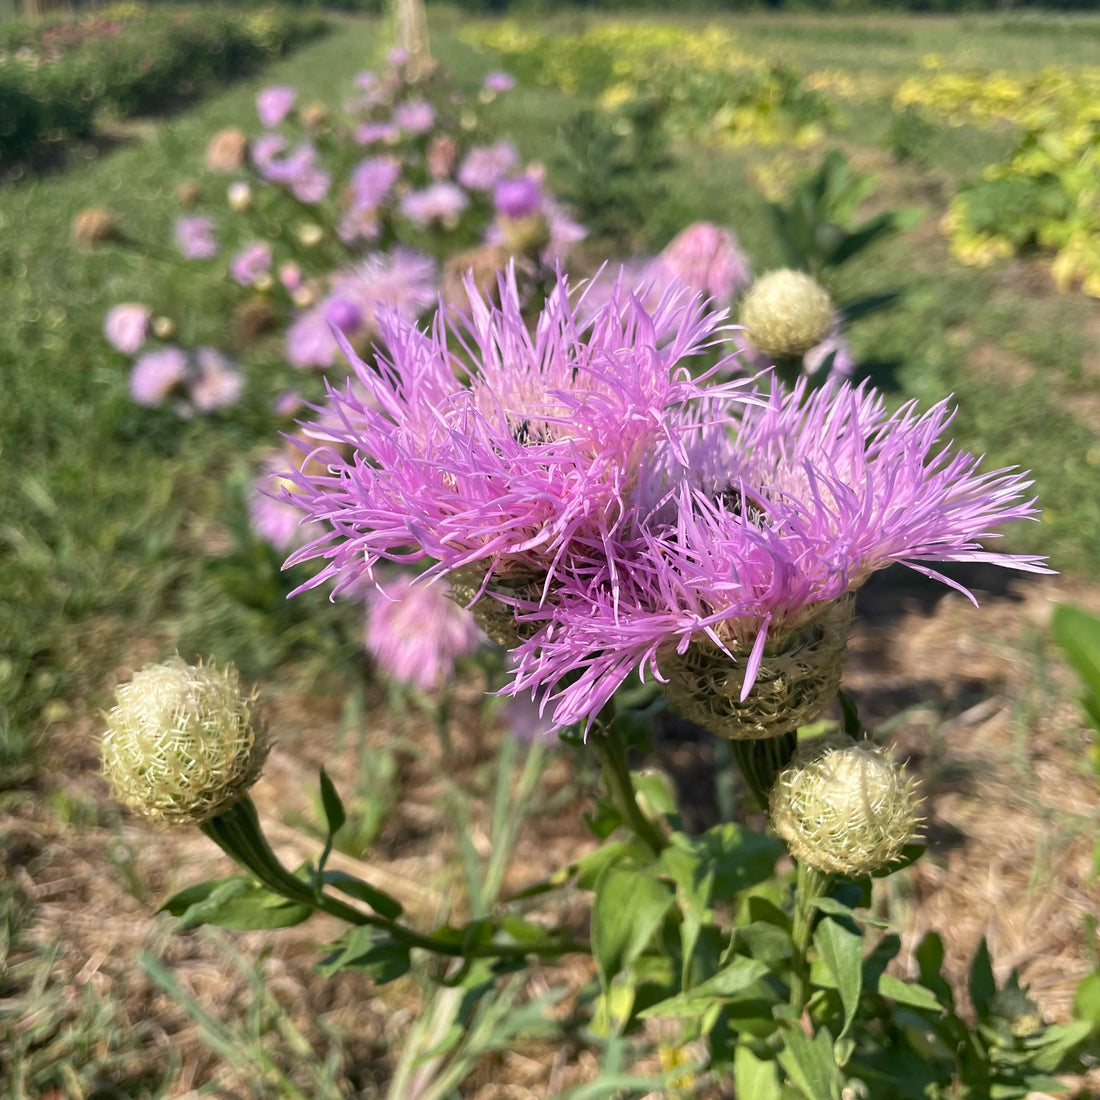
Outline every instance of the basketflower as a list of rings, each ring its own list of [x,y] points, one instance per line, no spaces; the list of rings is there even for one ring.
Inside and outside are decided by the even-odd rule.
[[[281,123],[293,108],[297,98],[297,92],[293,87],[285,85],[278,85],[261,90],[256,97],[256,106],[259,119],[263,127],[274,127]]]
[[[736,235],[724,228],[709,222],[700,222],[689,225],[668,244],[658,256],[657,261],[670,275],[679,279],[695,290],[714,298],[720,303],[727,304],[752,281],[750,264],[739,245]]]
[[[104,318],[103,332],[108,343],[117,350],[125,354],[135,354],[143,345],[149,330],[152,317],[151,310],[143,304],[126,302],[112,307]]]
[[[146,817],[172,823],[202,823],[243,797],[259,776],[269,748],[265,727],[256,714],[255,696],[242,691],[236,670],[231,666],[219,670],[213,666],[189,666],[177,657],[163,663],[146,666],[118,690],[118,702],[107,715],[107,729],[102,741],[102,769],[119,801]]]
[[[178,248],[185,259],[194,260],[211,258],[218,252],[218,246],[214,234],[214,222],[210,217],[203,215],[196,215],[181,218],[177,221],[175,233]]]
[[[329,470],[319,477],[287,472],[302,490],[293,500],[330,532],[295,554],[292,561],[322,558],[326,563],[309,585],[333,579],[338,590],[370,574],[378,560],[405,562],[433,559],[426,575],[460,572],[477,596],[487,583],[531,585],[540,593],[574,562],[602,561],[627,510],[645,454],[670,451],[672,465],[689,461],[679,438],[688,429],[681,411],[710,392],[732,400],[752,400],[750,384],[742,379],[707,385],[719,366],[692,377],[691,362],[721,340],[724,314],[710,312],[685,291],[671,291],[650,311],[620,289],[600,311],[583,323],[562,274],[530,332],[512,268],[499,285],[500,305],[489,302],[468,282],[469,315],[440,310],[427,332],[388,311],[379,317],[385,351],[378,354],[376,367],[366,365],[345,345],[354,376],[375,403],[369,408],[353,390],[330,385],[324,439],[345,443],[357,453],[351,461],[317,441],[316,429],[307,425],[300,445]]]
[[[510,691],[539,691],[559,723],[589,722],[630,674],[653,675],[682,714],[732,738],[774,737],[816,717],[839,685],[852,594],[875,571],[898,562],[971,595],[932,566],[940,562],[983,562],[1033,572],[1048,572],[1039,557],[992,552],[981,545],[997,525],[1037,515],[1026,474],[1013,468],[981,472],[979,458],[942,441],[953,415],[946,401],[921,414],[912,402],[891,413],[875,390],[835,381],[810,394],[804,381],[789,392],[776,381],[765,402],[730,408],[730,431],[701,428],[689,449],[691,471],[649,511],[638,510],[617,528],[606,566],[559,574],[553,599],[520,611],[527,628]]]
[[[366,596],[367,619],[364,634],[365,649],[389,676],[425,691],[437,690],[454,672],[456,659],[472,654],[485,640],[472,614],[452,599],[447,583],[416,584],[412,576],[404,575],[368,589]]]
[[[475,146],[470,149],[459,168],[456,177],[460,184],[470,190],[479,191],[491,191],[519,161],[519,156],[515,147],[511,142],[504,140],[490,146]]]

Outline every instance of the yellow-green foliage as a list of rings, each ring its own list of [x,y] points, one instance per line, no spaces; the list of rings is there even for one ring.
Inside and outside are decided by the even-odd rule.
[[[791,143],[808,144],[821,138],[827,109],[824,101],[788,70],[745,54],[731,34],[713,25],[700,30],[650,22],[608,21],[574,34],[554,34],[508,22],[489,28],[472,29],[464,35],[471,44],[503,53],[525,77],[566,92],[586,94],[611,111],[643,95],[656,95],[668,102],[668,125],[675,135],[727,145]]]
[[[951,240],[953,254],[963,262],[982,266],[1034,246],[1055,251],[1050,269],[1060,290],[1079,283],[1087,294],[1100,298],[1100,68],[1073,70],[1048,69],[1020,76],[1005,73],[973,74],[939,72],[905,81],[894,96],[895,107],[917,106],[956,125],[1010,123],[1023,128],[1023,137],[1007,161],[987,167],[982,181],[960,192],[953,200],[943,225]]]

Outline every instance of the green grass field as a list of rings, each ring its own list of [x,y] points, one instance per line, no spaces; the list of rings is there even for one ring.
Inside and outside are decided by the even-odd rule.
[[[279,342],[260,344],[242,359],[248,378],[245,403],[223,415],[189,422],[136,407],[128,397],[126,363],[102,340],[102,315],[115,302],[146,298],[151,280],[169,303],[186,303],[186,337],[231,346],[230,322],[214,275],[150,262],[140,251],[112,247],[83,252],[72,244],[67,227],[78,210],[97,203],[111,207],[134,239],[166,243],[178,185],[202,174],[202,149],[209,134],[248,115],[256,89],[277,81],[296,85],[303,99],[339,103],[353,74],[373,63],[386,43],[375,21],[345,19],[338,30],[264,72],[173,117],[136,123],[121,146],[92,158],[75,157],[61,170],[0,187],[0,455],[4,484],[0,541],[0,810],[21,807],[54,837],[87,807],[97,827],[119,829],[96,787],[48,803],[46,778],[23,790],[35,768],[85,739],[74,768],[88,770],[88,743],[117,671],[151,654],[178,651],[237,661],[247,679],[277,679],[281,695],[307,697],[333,721],[332,701],[360,676],[357,655],[331,625],[344,612],[315,592],[281,616],[225,595],[227,580],[216,564],[252,462],[270,444],[270,400],[301,377],[281,361]],[[843,148],[855,166],[878,177],[874,208],[907,207],[921,214],[902,235],[877,245],[837,281],[845,297],[900,289],[897,307],[857,324],[851,333],[857,359],[894,364],[891,401],[914,397],[925,406],[953,393],[958,406],[954,438],[996,465],[1025,465],[1033,470],[1043,522],[1017,526],[1006,539],[1014,550],[1046,553],[1070,586],[1092,597],[1100,552],[1100,303],[1077,293],[1058,294],[1040,261],[1028,259],[977,270],[952,261],[937,224],[955,187],[1002,153],[1011,135],[943,125],[928,136],[924,163],[895,162],[886,148],[891,118],[884,101],[839,102],[827,140],[811,148],[702,149],[681,142],[664,180],[668,196],[636,225],[634,247],[656,251],[690,220],[710,219],[734,228],[759,272],[781,262],[756,179],[759,173],[810,170],[828,146]],[[923,55],[938,53],[945,68],[1029,70],[1094,63],[1100,52],[1100,20],[767,17],[755,15],[725,22],[746,50],[807,71],[825,68],[897,78],[916,70]],[[552,159],[557,130],[582,104],[554,89],[519,87],[502,106],[501,125],[530,160]],[[448,9],[432,9],[433,50],[470,90],[496,62],[460,41],[464,18]],[[126,1035],[126,1011],[106,994],[80,1025]],[[101,1096],[178,1095],[141,1075]],[[254,1004],[245,1023],[258,1050],[272,1015]],[[286,1028],[271,1038],[272,1050],[295,1050]],[[92,1050],[85,1061],[110,1075],[110,1058]],[[269,1095],[329,1095],[316,1084]],[[580,17],[562,14],[549,25],[575,31]]]

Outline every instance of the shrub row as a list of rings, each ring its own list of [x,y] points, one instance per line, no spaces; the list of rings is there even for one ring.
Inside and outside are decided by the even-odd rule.
[[[120,7],[89,17],[36,24],[13,22],[0,27],[0,168],[31,158],[49,144],[87,138],[93,133],[97,114],[103,110],[124,118],[154,112],[252,71],[325,29],[322,17],[271,9],[241,14],[227,11],[181,9],[149,11],[134,7]]]

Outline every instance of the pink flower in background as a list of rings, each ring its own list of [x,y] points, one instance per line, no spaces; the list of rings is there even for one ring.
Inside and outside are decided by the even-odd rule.
[[[205,259],[213,257],[218,252],[218,246],[213,234],[214,222],[210,217],[201,215],[180,218],[177,222],[175,234],[177,244],[182,255],[187,259]]]
[[[383,585],[369,589],[366,596],[367,618],[364,636],[365,648],[384,672],[423,691],[435,690],[453,675],[456,660],[475,651],[483,637],[471,613],[451,600],[447,583],[416,583],[410,576],[399,576]]]
[[[256,98],[256,107],[261,124],[266,127],[273,127],[279,124],[289,113],[293,107],[297,96],[296,90],[292,87],[284,85],[270,87],[259,92]]]
[[[104,321],[103,332],[108,343],[117,350],[125,354],[131,355],[137,352],[144,343],[152,316],[150,308],[138,303],[121,303],[108,311]]]
[[[293,491],[293,485],[280,476],[287,464],[284,456],[276,453],[264,461],[260,473],[251,483],[247,503],[250,526],[258,536],[279,551],[286,552],[316,537],[319,532],[316,524],[304,522],[301,510],[283,497]]]
[[[195,354],[196,370],[190,381],[190,397],[196,409],[207,412],[237,404],[243,385],[243,379],[235,364],[215,348],[199,347]]]
[[[500,70],[490,71],[485,77],[483,85],[486,90],[495,93],[502,93],[512,90],[515,86],[515,79],[510,73]]]
[[[498,214],[513,219],[519,219],[529,217],[541,211],[543,203],[543,195],[540,181],[529,176],[524,176],[517,179],[504,179],[496,184],[493,196],[494,206]]]
[[[301,368],[323,368],[332,364],[336,354],[336,344],[322,306],[318,305],[303,312],[293,321],[286,331],[284,342],[287,359],[293,366]]]
[[[359,240],[374,241],[379,235],[381,227],[378,208],[353,206],[343,214],[337,228],[337,236],[344,243],[350,245]]]
[[[507,700],[501,707],[499,713],[502,722],[509,733],[520,741],[528,744],[539,741],[556,741],[557,725],[551,716],[541,714],[537,701],[529,695],[517,695]]]
[[[435,112],[431,104],[423,100],[410,100],[395,107],[393,114],[393,121],[398,129],[413,135],[423,134],[430,131],[435,121]]]
[[[280,160],[273,157],[258,165],[263,176],[270,181],[285,185],[299,201],[309,204],[317,203],[326,196],[331,183],[331,177],[319,166],[316,148],[310,142],[303,142],[288,156]]]
[[[288,262],[281,265],[279,269],[279,277],[280,281],[286,290],[291,293],[298,289],[302,284],[303,280],[303,274],[299,264],[292,262]]]
[[[401,211],[409,220],[419,225],[426,225],[435,220],[446,223],[455,221],[468,204],[469,200],[465,192],[456,184],[446,181],[433,184],[422,190],[410,192],[401,198]]]
[[[370,145],[380,142],[391,143],[399,136],[399,130],[391,121],[382,123],[365,123],[359,126],[355,133],[356,143],[362,145]]]
[[[400,160],[392,155],[383,155],[365,159],[357,164],[351,173],[350,184],[353,206],[361,208],[374,208],[381,204],[400,177],[402,169]]]
[[[230,267],[231,276],[240,286],[253,286],[260,277],[269,271],[273,260],[271,245],[266,242],[253,242],[247,246],[233,258]]]
[[[188,377],[188,357],[181,348],[171,346],[146,353],[135,361],[129,379],[130,396],[137,404],[148,407],[160,406],[169,394],[183,385]]]
[[[492,190],[505,175],[519,160],[518,152],[510,141],[502,141],[490,146],[475,146],[471,148],[459,169],[457,175],[458,182],[470,190],[485,191]]]
[[[262,173],[287,147],[287,141],[279,134],[262,134],[253,140],[251,147],[251,155],[253,162]]]
[[[292,417],[304,407],[304,401],[300,393],[294,389],[281,392],[274,400],[272,407],[277,416],[284,417]]]
[[[658,262],[664,265],[671,275],[679,279],[692,289],[715,299],[722,305],[729,304],[737,293],[752,282],[750,266],[734,234],[730,231],[712,223],[700,222],[687,227],[658,255]]]
[[[386,59],[388,65],[393,68],[399,68],[406,64],[410,59],[410,55],[408,51],[402,47],[396,46],[391,49],[388,53]]]
[[[345,334],[354,333],[363,326],[364,318],[361,309],[354,303],[345,298],[337,296],[328,299],[323,303],[322,310],[325,321]]]
[[[399,247],[388,253],[375,253],[355,268],[335,272],[330,279],[330,291],[325,300],[300,315],[287,330],[285,345],[288,360],[297,367],[329,368],[337,358],[338,349],[332,324],[351,335],[377,328],[376,310],[385,305],[410,322],[437,299],[436,265],[430,258],[414,251]],[[349,325],[355,319],[355,312],[359,318],[355,327],[344,328],[340,321]]]
[[[829,336],[819,344],[809,349],[803,356],[803,369],[806,374],[813,376],[823,369],[832,356],[829,372],[830,377],[850,378],[856,366],[856,361],[847,342],[842,333],[838,322]]]

